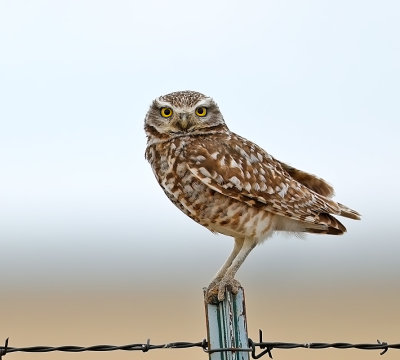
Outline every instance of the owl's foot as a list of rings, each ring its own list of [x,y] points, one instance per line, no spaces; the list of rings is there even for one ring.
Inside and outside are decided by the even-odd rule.
[[[211,282],[207,289],[206,294],[206,302],[210,304],[217,304],[225,299],[225,292],[228,291],[236,295],[238,292],[241,285],[238,281],[232,277],[226,276],[219,279],[217,279]]]

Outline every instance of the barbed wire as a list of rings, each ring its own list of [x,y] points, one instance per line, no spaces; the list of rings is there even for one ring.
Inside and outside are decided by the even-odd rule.
[[[297,348],[314,349],[324,349],[328,348],[343,349],[378,350],[384,350],[379,354],[382,355],[390,349],[400,349],[400,343],[394,344],[390,344],[377,340],[377,343],[371,344],[365,343],[353,344],[345,342],[327,343],[314,342],[308,343],[272,342],[266,342],[262,341],[262,331],[260,330],[259,335],[260,339],[258,343],[249,339],[249,348],[230,348],[208,349],[208,343],[205,339],[198,342],[187,342],[181,341],[162,344],[151,344],[149,339],[144,343],[139,343],[123,345],[95,345],[86,347],[66,345],[57,347],[43,346],[19,347],[8,347],[9,338],[7,338],[4,346],[0,346],[0,360],[7,354],[15,352],[41,353],[48,352],[79,352],[92,351],[97,352],[123,350],[124,351],[139,351],[146,352],[157,349],[174,349],[201,348],[208,353],[232,351],[233,352],[247,352],[251,353],[253,359],[258,359],[267,354],[272,359],[271,351],[274,349],[293,349]],[[263,350],[260,353],[256,354],[257,349]]]

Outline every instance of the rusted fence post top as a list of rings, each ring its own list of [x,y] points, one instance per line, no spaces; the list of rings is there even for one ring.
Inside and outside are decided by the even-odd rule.
[[[243,288],[240,288],[238,294],[234,295],[228,291],[225,295],[225,300],[216,304],[209,304],[205,301],[207,328],[208,344],[209,360],[250,360],[250,351],[248,342],[247,325],[244,294]]]

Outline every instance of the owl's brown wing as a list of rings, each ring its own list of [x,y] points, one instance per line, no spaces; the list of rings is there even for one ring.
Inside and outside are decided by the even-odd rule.
[[[287,164],[275,159],[290,176],[297,181],[308,188],[319,194],[329,198],[333,197],[334,193],[334,188],[324,180],[314,175],[295,168]]]
[[[243,202],[251,206],[263,208],[272,213],[308,223],[325,225],[323,218],[332,214],[342,215],[354,218],[359,214],[355,213],[348,214],[351,210],[313,191],[295,179],[282,167],[281,163],[274,159],[262,149],[253,143],[233,133],[228,137],[219,139],[204,138],[200,141],[195,141],[185,149],[188,168],[193,174],[197,178],[215,191]],[[341,223],[340,232],[346,231]]]

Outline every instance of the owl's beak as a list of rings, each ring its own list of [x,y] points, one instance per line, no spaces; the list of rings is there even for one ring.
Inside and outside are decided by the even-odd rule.
[[[188,114],[186,113],[180,113],[179,115],[179,119],[178,123],[179,127],[183,130],[186,130],[189,124]]]

